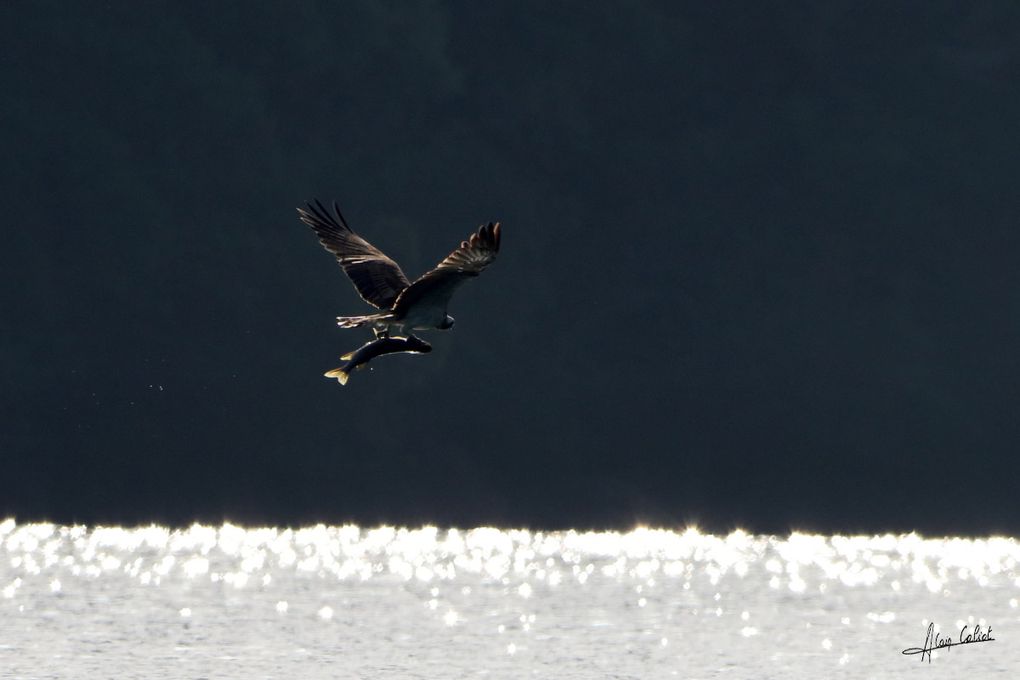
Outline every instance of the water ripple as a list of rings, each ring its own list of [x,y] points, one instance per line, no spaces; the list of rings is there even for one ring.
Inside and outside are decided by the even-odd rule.
[[[103,646],[129,653],[137,640],[181,661],[182,675],[214,670],[226,654],[260,673],[284,656],[299,666],[358,649],[363,669],[392,667],[379,656],[398,650],[412,654],[403,671],[429,669],[433,677],[560,663],[563,657],[589,660],[574,667],[582,678],[603,660],[637,672],[714,674],[735,665],[765,676],[796,658],[822,673],[845,667],[889,675],[905,667],[888,649],[918,644],[929,621],[948,631],[966,625],[1017,629],[1020,546],[1014,538],[925,538],[915,534],[870,536],[755,536],[739,530],[725,536],[644,528],[623,532],[533,532],[525,530],[324,526],[290,529],[195,525],[186,529],[95,527],[0,522],[0,661],[38,667],[77,657],[83,673]],[[974,661],[992,669],[1017,660],[1014,644],[968,652]],[[76,631],[44,644],[53,621],[63,621]],[[882,654],[863,653],[869,643],[882,646]],[[452,654],[437,654],[427,645],[438,643]]]

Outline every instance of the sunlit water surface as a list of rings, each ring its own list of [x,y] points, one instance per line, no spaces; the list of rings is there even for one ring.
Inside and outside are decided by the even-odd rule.
[[[1020,545],[1012,538],[930,540],[914,535],[862,537],[795,535],[779,537],[638,529],[627,533],[533,532],[495,529],[449,530],[317,526],[298,530],[196,525],[186,530],[17,524],[9,520],[0,524],[0,677],[122,678],[522,677],[595,678],[985,677],[1020,673]],[[929,621],[955,640],[962,626],[991,628],[995,640],[934,653],[931,661],[901,654],[902,649],[922,646]]]

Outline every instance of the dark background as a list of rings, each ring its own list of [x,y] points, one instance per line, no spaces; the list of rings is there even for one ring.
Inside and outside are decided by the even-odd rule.
[[[1020,6],[1012,2],[624,3],[385,3],[367,0],[343,3],[4,3],[0,8],[0,148],[3,152],[0,326],[0,513],[27,520],[117,523],[217,521],[282,524],[325,522],[628,528],[636,523],[777,532],[917,530],[933,534],[1019,532],[1020,269]],[[431,356],[381,358],[342,388],[321,375],[370,334],[336,329],[334,316],[369,311],[293,209],[311,197],[339,201],[352,226],[418,276],[485,220],[505,224],[501,259],[453,299],[454,332],[430,335]]]

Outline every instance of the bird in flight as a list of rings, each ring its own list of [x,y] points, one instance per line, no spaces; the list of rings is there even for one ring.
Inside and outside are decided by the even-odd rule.
[[[495,259],[500,247],[500,224],[491,222],[482,226],[434,268],[411,283],[399,265],[350,229],[334,201],[332,215],[319,201],[298,209],[299,219],[312,228],[325,248],[334,255],[362,298],[381,311],[370,315],[336,317],[340,328],[353,328],[371,325],[377,337],[389,337],[391,332],[406,332],[409,336],[412,330],[450,330],[455,320],[447,312],[448,303],[453,293],[467,280],[477,276]]]

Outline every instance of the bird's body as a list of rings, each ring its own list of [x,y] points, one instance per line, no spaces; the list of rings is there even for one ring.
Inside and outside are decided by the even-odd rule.
[[[393,312],[351,317],[337,317],[338,325],[342,328],[355,328],[371,324],[378,335],[392,333],[409,332],[413,330],[447,330],[453,327],[454,319],[447,314],[445,306],[420,304],[415,306],[399,317]]]
[[[411,283],[399,265],[350,229],[334,202],[332,214],[317,201],[306,208],[298,208],[299,218],[314,230],[323,246],[334,255],[362,298],[381,311],[374,314],[336,317],[340,328],[372,327],[377,337],[386,337],[393,333],[407,333],[416,330],[450,330],[455,321],[446,311],[452,294],[467,280],[478,276],[495,258],[500,248],[500,224],[491,222],[482,226],[434,268]],[[415,350],[394,349],[389,352]]]

